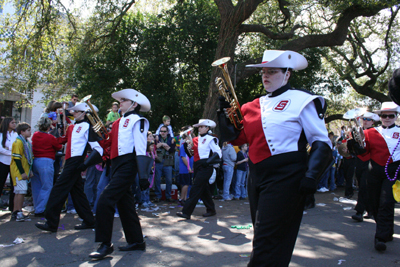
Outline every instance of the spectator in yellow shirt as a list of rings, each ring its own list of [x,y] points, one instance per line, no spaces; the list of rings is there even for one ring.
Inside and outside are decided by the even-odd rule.
[[[33,158],[32,147],[30,143],[27,139],[31,136],[31,127],[28,123],[22,122],[24,123],[19,123],[16,129],[18,136],[12,146],[12,158],[10,168],[11,177],[13,182],[15,195],[14,202],[14,208],[12,216],[12,221],[15,217],[15,220],[21,222],[30,220],[28,217],[23,215],[22,211],[23,201],[28,189],[28,180],[32,175],[31,169],[33,162]]]

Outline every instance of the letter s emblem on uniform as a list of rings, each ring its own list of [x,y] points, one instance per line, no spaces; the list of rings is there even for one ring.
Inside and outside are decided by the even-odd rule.
[[[400,136],[399,132],[394,132],[393,135],[394,140],[395,139],[399,139],[399,134]]]
[[[82,128],[83,127],[79,126],[76,131],[78,134],[81,130]]]
[[[123,126],[124,127],[126,128],[128,126],[129,122],[130,119],[126,119]]]
[[[290,100],[281,100],[278,104],[277,103],[273,109],[273,111],[278,111],[276,112],[284,111],[290,104]]]

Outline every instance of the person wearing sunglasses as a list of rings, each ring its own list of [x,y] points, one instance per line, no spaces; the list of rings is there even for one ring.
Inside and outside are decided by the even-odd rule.
[[[305,57],[296,52],[290,51],[266,50],[261,63],[247,66],[261,68],[261,80],[267,94],[243,105],[240,110],[243,115],[243,129],[239,130],[226,118],[224,110],[230,106],[221,95],[218,116],[222,142],[229,141],[235,146],[249,143],[249,162],[248,193],[251,216],[254,227],[253,249],[248,266],[288,266],[290,262],[300,226],[307,195],[314,194],[317,188],[317,182],[332,161],[332,144],[328,136],[324,120],[324,113],[326,109],[326,104],[324,99],[305,90],[295,89],[290,85],[289,80],[294,70],[301,70],[306,68],[308,64]],[[307,154],[307,142],[311,147],[310,155]]]
[[[374,246],[377,251],[385,251],[387,247],[386,242],[393,241],[394,225],[394,214],[395,200],[393,194],[392,187],[396,180],[399,179],[398,174],[400,163],[400,146],[399,148],[400,129],[395,122],[400,111],[400,107],[395,102],[383,102],[380,110],[375,110],[374,113],[378,114],[383,125],[377,127],[371,128],[364,131],[365,139],[365,147],[360,147],[358,143],[354,143],[357,153],[363,156],[370,154],[369,174],[367,180],[367,187],[372,213],[376,223],[376,230],[374,240]]]
[[[369,172],[368,168],[370,157],[369,153],[363,156],[359,155],[355,158],[355,173],[359,188],[358,193],[357,203],[355,207],[356,214],[352,215],[352,219],[358,222],[363,222],[363,218],[372,218],[372,212],[370,207],[369,202],[367,191],[367,177]],[[374,113],[370,112],[366,112],[359,118],[362,122],[362,126],[363,130],[366,130],[372,128],[374,123],[379,121],[380,119],[378,115]],[[366,210],[367,216],[363,217]],[[349,150],[353,151],[352,150],[349,146]]]

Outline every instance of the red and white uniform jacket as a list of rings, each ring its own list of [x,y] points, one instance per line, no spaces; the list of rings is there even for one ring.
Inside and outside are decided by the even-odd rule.
[[[95,134],[88,122],[81,120],[83,121],[77,122],[73,125],[70,125],[67,129],[67,133],[65,136],[57,138],[58,142],[62,144],[67,143],[66,152],[65,158],[66,160],[72,157],[82,156],[88,143],[91,147],[91,148],[96,150],[102,155],[103,153],[103,149],[93,136],[91,136]]]
[[[241,145],[245,143],[249,143],[249,158],[254,164],[272,156],[290,152],[305,150],[305,146],[307,142],[311,145],[315,141],[321,141],[326,143],[332,148],[325,125],[324,119],[319,116],[314,103],[314,99],[318,99],[321,103],[321,107],[325,105],[325,101],[322,97],[300,90],[292,89],[287,85],[268,95],[258,98],[251,102],[244,104],[241,109],[243,116],[243,123],[244,127],[239,136],[236,140],[232,141],[232,145]]]
[[[371,159],[378,164],[384,167],[389,157],[393,152],[394,148],[395,148],[400,136],[400,127],[393,125],[393,126],[385,128],[381,126],[373,128],[368,129],[364,131],[365,139],[365,148],[370,155]],[[400,160],[400,146],[394,152],[392,159],[389,163]]]
[[[149,127],[149,123],[147,119],[139,116],[139,115],[132,111],[124,114],[124,116],[114,122],[112,126],[112,131],[110,132],[110,136],[109,140],[111,141],[111,145],[110,160],[120,156],[131,153],[136,152],[136,155],[146,155],[147,141],[147,134]],[[143,120],[144,126],[141,132],[141,120]]]
[[[220,158],[222,158],[222,154],[221,149],[218,145],[218,138],[208,134],[203,135],[205,136],[200,136],[193,138],[194,163],[195,162],[202,159],[206,159],[210,157],[214,152],[218,153]]]

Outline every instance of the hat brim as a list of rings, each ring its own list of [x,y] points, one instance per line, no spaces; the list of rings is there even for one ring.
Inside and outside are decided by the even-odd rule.
[[[263,67],[276,68],[289,68],[295,70],[300,70],[305,69],[308,65],[306,58],[302,55],[296,52],[292,51],[267,50],[264,54],[263,58],[263,62],[259,64],[254,64],[246,65],[246,67],[265,68]],[[267,54],[270,53],[270,55]]]
[[[72,111],[81,111],[83,112],[88,110],[89,109],[90,109],[89,105],[86,103],[80,102],[78,103],[74,106],[70,108],[65,109],[67,110]],[[96,112],[98,112],[99,111],[97,107],[96,106],[92,104],[92,105]]]
[[[375,121],[379,121],[380,120],[379,116],[375,113],[370,112],[366,112],[361,116],[359,117],[362,118],[367,118],[371,119]]]
[[[394,108],[390,109],[378,110],[372,111],[377,114],[381,114],[383,112],[394,112],[399,113],[399,108]]]
[[[207,125],[203,123],[200,123],[193,125],[193,127],[206,126],[211,128],[215,128],[216,127],[216,123],[214,122],[212,123],[210,124],[212,125]]]
[[[151,107],[151,106],[150,102],[146,96],[139,92],[133,89],[124,89],[120,91],[113,93],[112,96],[115,99],[119,101],[122,98],[128,99],[137,103],[141,105],[140,111],[145,112],[146,112],[150,111]]]

